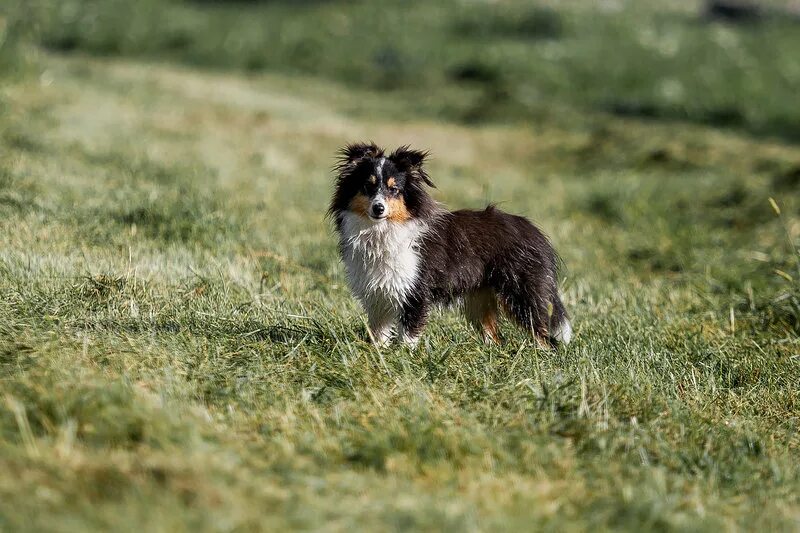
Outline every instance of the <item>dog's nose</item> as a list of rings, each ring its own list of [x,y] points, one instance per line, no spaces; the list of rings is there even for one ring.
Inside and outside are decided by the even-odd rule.
[[[372,206],[372,212],[373,216],[377,217],[381,217],[385,211],[385,206],[381,203],[377,203],[373,205]]]

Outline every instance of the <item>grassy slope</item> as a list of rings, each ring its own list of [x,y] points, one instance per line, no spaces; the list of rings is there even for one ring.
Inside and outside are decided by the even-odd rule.
[[[799,365],[797,336],[785,297],[797,289],[772,273],[797,267],[767,197],[779,199],[791,234],[798,237],[798,196],[785,172],[800,158],[798,148],[675,124],[659,126],[590,115],[553,117],[538,127],[465,127],[416,120],[394,121],[374,113],[392,99],[299,78],[203,74],[173,67],[50,57],[41,75],[6,87],[0,154],[0,529],[221,529],[265,527],[528,529],[533,524],[560,530],[602,527],[712,529],[722,526],[797,528],[800,515]],[[434,320],[418,351],[376,350],[364,342],[364,321],[346,289],[325,211],[333,151],[345,141],[360,138],[432,148],[437,198],[453,206],[477,206],[489,200],[536,219],[550,234],[566,261],[565,299],[578,327],[575,344],[557,353],[537,351],[524,336],[506,327],[507,344],[485,349],[463,323],[448,314]]]
[[[403,101],[402,112],[465,121],[541,119],[556,100],[589,109],[602,109],[625,115],[717,125],[794,140],[800,139],[800,110],[795,102],[800,80],[800,57],[790,52],[800,47],[798,27],[779,13],[761,23],[732,26],[703,20],[701,0],[665,3],[657,0],[600,3],[583,0],[536,2],[519,1],[421,0],[384,1],[379,10],[368,0],[289,2],[278,0],[244,2],[155,0],[40,0],[36,2],[7,2],[20,19],[28,21],[34,38],[49,50],[101,55],[167,59],[197,66],[254,72],[277,71],[325,77],[356,87],[366,87],[391,92],[392,101]],[[771,5],[785,8],[788,0],[774,0]]]

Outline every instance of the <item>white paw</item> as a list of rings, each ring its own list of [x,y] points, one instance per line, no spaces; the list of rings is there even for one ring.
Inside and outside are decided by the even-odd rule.
[[[382,324],[377,326],[372,325],[368,328],[370,341],[376,346],[385,346],[392,341],[392,324]]]
[[[416,348],[418,344],[420,339],[420,335],[410,335],[404,332],[401,337],[402,343],[412,349]]]
[[[373,344],[379,347],[383,347],[389,344],[391,340],[392,336],[392,329],[389,327],[385,328],[381,328],[373,330],[370,328],[369,333],[370,337]]]

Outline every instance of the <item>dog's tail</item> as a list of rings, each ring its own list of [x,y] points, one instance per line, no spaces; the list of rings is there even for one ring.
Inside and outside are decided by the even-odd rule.
[[[552,343],[557,344],[562,344],[567,345],[572,340],[573,334],[572,326],[570,320],[562,303],[560,297],[556,296],[553,300],[553,312],[551,317],[552,325],[550,329],[549,336]]]
[[[560,323],[557,325],[551,335],[554,340],[561,344],[567,345],[571,340],[573,335],[573,331],[570,320],[565,316],[564,316]]]

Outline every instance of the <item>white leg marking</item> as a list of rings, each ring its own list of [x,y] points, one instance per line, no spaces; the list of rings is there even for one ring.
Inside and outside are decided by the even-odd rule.
[[[565,318],[559,326],[554,336],[554,338],[565,345],[569,344],[573,336],[573,332],[571,324],[569,320]]]
[[[387,309],[379,307],[368,307],[368,322],[370,335],[374,344],[378,346],[384,346],[388,344],[392,337],[395,318],[394,313]]]
[[[401,336],[402,343],[414,350],[418,345],[420,339],[420,335],[413,336],[405,332],[403,332]]]

